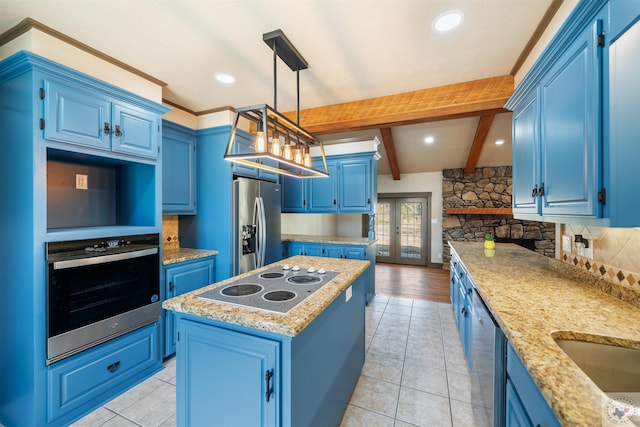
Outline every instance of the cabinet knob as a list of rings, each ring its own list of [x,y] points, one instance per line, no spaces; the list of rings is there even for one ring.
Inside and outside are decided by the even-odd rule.
[[[336,203],[336,199],[333,199],[333,205],[334,205],[338,204]]]
[[[371,200],[369,197],[367,203],[370,204],[371,204]]]
[[[103,131],[105,135],[110,135],[111,131],[110,126],[108,122],[104,122],[104,126]]]
[[[534,188],[532,190],[531,197],[533,198],[537,197],[539,189],[538,188],[537,183]]]
[[[122,132],[119,125],[115,125],[115,131],[114,133],[116,137],[118,137],[122,136]]]
[[[545,194],[545,189],[544,182],[543,182],[540,187],[538,191],[538,195],[539,197],[543,197]]]

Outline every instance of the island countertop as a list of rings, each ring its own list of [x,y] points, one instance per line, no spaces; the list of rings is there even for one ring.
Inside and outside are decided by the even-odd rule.
[[[164,301],[162,305],[165,309],[246,327],[293,337],[297,335],[319,315],[323,310],[364,272],[370,264],[370,261],[304,256],[295,256],[199,289]],[[249,276],[272,267],[287,264],[291,266],[297,265],[302,269],[312,267],[341,273],[308,297],[286,314],[280,314],[244,307],[198,299],[196,295],[207,290],[223,286],[238,279]]]
[[[351,237],[329,236],[301,235],[295,234],[281,234],[281,241],[291,241],[302,242],[319,243],[336,244],[359,245],[369,246],[374,245],[377,241],[377,239],[371,239],[364,237]]]
[[[587,284],[585,280],[563,274],[556,268],[559,261],[550,259],[513,244],[496,244],[495,252],[492,257],[485,256],[482,242],[450,242],[451,249],[456,253],[475,284],[479,293],[512,346],[523,362],[538,387],[563,426],[601,426],[604,404],[610,400],[572,361],[555,342],[554,338],[580,339],[604,343],[615,343],[640,349],[640,309],[611,296]]]

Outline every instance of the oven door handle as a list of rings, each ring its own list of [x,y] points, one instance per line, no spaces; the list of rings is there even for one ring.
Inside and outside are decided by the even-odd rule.
[[[97,256],[71,260],[59,261],[53,262],[53,269],[58,270],[79,267],[102,264],[124,260],[132,259],[157,254],[159,249],[155,247],[146,249],[109,255]]]

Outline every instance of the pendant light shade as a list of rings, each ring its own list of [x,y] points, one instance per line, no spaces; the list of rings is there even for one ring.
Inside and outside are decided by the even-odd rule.
[[[237,108],[224,159],[233,162],[298,178],[312,178],[329,176],[324,150],[321,142],[317,141],[315,137],[299,126],[299,72],[309,66],[280,29],[263,35],[263,40],[274,51],[274,108],[264,104],[247,107]],[[277,61],[278,57],[286,63],[297,76],[297,124],[277,111]],[[255,136],[255,140],[248,150],[240,149],[236,139],[242,122],[248,122],[248,130]],[[308,149],[314,146],[319,147],[322,159],[321,164],[324,170],[313,168]]]

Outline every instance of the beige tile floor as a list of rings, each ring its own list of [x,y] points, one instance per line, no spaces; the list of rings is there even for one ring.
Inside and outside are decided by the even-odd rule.
[[[470,380],[450,304],[379,295],[366,310],[366,358],[362,373],[344,416],[340,427],[395,427],[426,426],[473,427],[470,399]],[[175,426],[175,358],[167,362],[164,370],[106,404],[72,425],[74,427],[137,427],[164,427]]]

